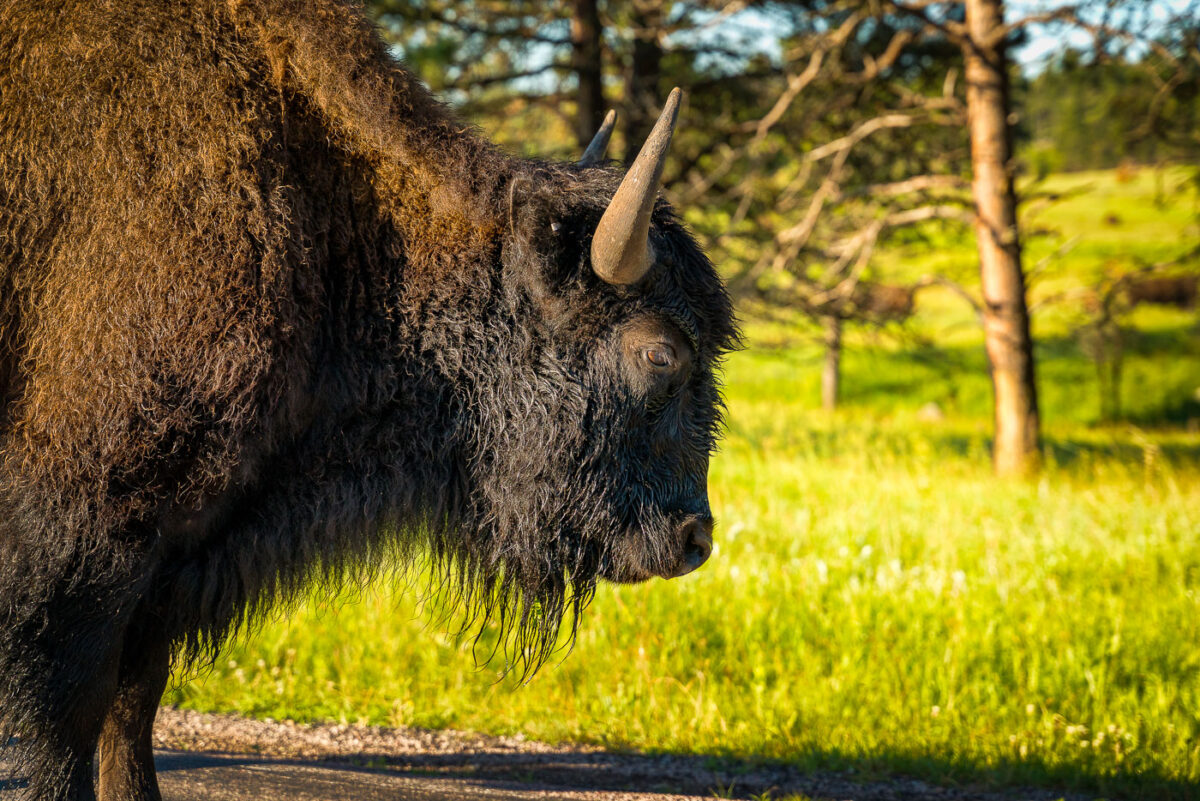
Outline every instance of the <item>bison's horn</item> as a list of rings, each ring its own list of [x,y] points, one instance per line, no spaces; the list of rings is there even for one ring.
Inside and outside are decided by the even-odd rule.
[[[591,247],[592,268],[600,278],[609,283],[624,285],[635,283],[645,275],[653,262],[649,241],[649,226],[663,168],[676,121],[682,92],[676,87],[671,93],[657,122],[598,224]]]
[[[579,166],[593,166],[601,162],[604,158],[607,147],[616,122],[616,111],[609,110],[601,126],[596,133],[578,162]]]

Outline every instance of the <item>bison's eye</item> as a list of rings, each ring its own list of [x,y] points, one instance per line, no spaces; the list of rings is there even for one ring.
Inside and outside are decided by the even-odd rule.
[[[659,343],[643,349],[643,357],[649,365],[656,369],[667,369],[673,367],[676,362],[676,354],[674,349],[671,345],[664,343]]]

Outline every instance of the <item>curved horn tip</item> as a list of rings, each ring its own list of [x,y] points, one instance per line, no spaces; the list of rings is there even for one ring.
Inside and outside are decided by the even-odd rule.
[[[577,163],[580,166],[593,166],[603,161],[607,147],[615,126],[617,116],[615,110],[608,110],[603,122]]]
[[[664,105],[664,114],[669,108],[674,116],[683,97],[683,90],[679,87],[674,87],[669,94],[667,100]]]
[[[677,86],[670,94],[658,119],[597,226],[591,246],[592,267],[601,279],[611,284],[626,285],[635,283],[644,277],[655,260],[649,241],[650,220],[657,195],[662,171],[677,119],[682,92]]]
[[[675,129],[683,93],[677,86],[670,93],[656,122],[641,149],[637,158],[631,167],[630,172],[648,172],[653,178],[654,187],[652,191],[656,192],[667,152]]]

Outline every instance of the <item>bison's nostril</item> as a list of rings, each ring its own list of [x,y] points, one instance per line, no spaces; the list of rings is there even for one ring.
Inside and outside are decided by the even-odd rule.
[[[685,558],[694,570],[706,561],[711,553],[712,547],[712,539],[710,534],[706,531],[697,527],[693,532],[685,546]]]
[[[683,543],[682,558],[670,577],[677,577],[685,575],[700,567],[710,557],[713,545],[712,536],[712,519],[707,517],[692,517],[679,529]]]

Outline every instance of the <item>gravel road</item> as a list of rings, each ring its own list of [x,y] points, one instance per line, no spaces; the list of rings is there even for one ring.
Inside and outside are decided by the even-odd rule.
[[[679,799],[790,797],[845,801],[1084,801],[1084,796],[1037,790],[990,790],[940,787],[904,777],[859,781],[845,773],[807,773],[785,766],[759,766],[719,761],[703,757],[624,754],[577,746],[551,746],[517,737],[488,737],[457,732],[336,725],[308,725],[205,714],[163,707],[156,728],[157,763],[165,801],[266,801],[273,798],[300,801],[447,801],[550,799],[577,801],[675,801]],[[12,785],[0,781],[0,799],[13,798]]]

